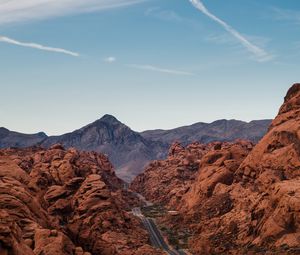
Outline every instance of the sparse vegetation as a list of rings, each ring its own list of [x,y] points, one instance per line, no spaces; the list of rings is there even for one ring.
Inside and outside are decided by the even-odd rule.
[[[169,244],[178,250],[179,249],[188,249],[188,240],[190,236],[190,233],[187,231],[178,231],[174,229],[171,229],[165,226],[161,226],[160,228],[163,233],[167,236]]]
[[[153,206],[149,206],[141,208],[142,212],[143,213],[145,217],[152,218],[156,218],[164,216],[167,212],[167,211],[163,206],[159,205],[151,205]]]

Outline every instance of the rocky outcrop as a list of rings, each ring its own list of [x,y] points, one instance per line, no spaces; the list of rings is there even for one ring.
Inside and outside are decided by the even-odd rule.
[[[132,187],[142,192],[149,199],[156,201],[165,201],[165,205],[169,208],[175,208],[179,212],[175,216],[166,216],[164,220],[173,228],[188,229],[192,234],[189,240],[190,248],[193,254],[299,254],[300,250],[300,145],[300,84],[295,84],[288,92],[277,116],[273,121],[267,133],[253,149],[250,143],[240,141],[236,143],[221,143],[209,149],[198,159],[199,167],[189,180],[187,185],[177,184],[176,169],[183,161],[188,159],[187,155],[179,156],[171,168],[168,161],[162,163],[170,172],[158,166],[150,168],[135,180]],[[162,186],[166,175],[169,181],[174,176],[172,189],[163,188],[161,193],[152,194],[156,186]],[[171,192],[179,187],[182,191],[184,185],[186,189],[176,200],[176,204],[170,197]],[[172,150],[175,155],[185,150],[176,145]],[[159,176],[153,183],[151,176]],[[151,187],[153,191],[149,191]]]
[[[136,177],[130,187],[142,194],[148,199],[154,202],[166,205],[173,209],[177,209],[181,204],[184,197],[188,193],[191,199],[195,204],[201,193],[211,194],[217,183],[221,182],[231,184],[233,181],[233,176],[235,171],[241,162],[252,148],[252,143],[245,141],[237,141],[236,143],[222,142],[215,142],[208,144],[203,144],[195,143],[191,144],[184,148],[177,142],[170,147],[168,159],[150,163],[143,173]],[[202,183],[200,186],[193,183]],[[191,198],[191,193],[196,196]]]
[[[116,176],[111,164],[106,156],[92,152],[80,152],[74,149],[65,150],[60,144],[53,146],[47,150],[39,148],[0,150],[0,254],[33,255],[75,255],[112,254],[138,255],[140,250],[144,250],[152,254],[162,254],[148,245],[149,239],[146,232],[141,226],[140,222],[129,213],[131,206],[134,201],[130,196],[129,192],[123,189],[124,183]]]
[[[273,121],[268,132],[258,145],[254,149],[242,164],[237,172],[237,180],[244,186],[246,190],[254,189],[254,194],[258,194],[259,199],[261,200],[259,204],[255,203],[249,204],[251,211],[251,215],[260,215],[258,219],[253,219],[249,224],[256,236],[252,243],[262,246],[289,247],[300,247],[300,172],[299,174],[300,165],[300,84],[294,84],[289,90],[279,111],[278,115]]]

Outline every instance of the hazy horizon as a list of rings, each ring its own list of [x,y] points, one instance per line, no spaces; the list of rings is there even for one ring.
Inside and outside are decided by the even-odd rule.
[[[1,90],[0,111],[1,120],[0,125],[11,130],[27,133],[45,132],[49,135],[58,135],[72,131],[98,119],[107,113],[115,116],[134,130],[139,131],[154,129],[169,129],[199,122],[210,122],[221,119],[236,119],[245,121],[274,118],[289,87],[299,79],[299,71],[297,65],[300,46],[300,3],[292,0],[281,1],[275,0],[229,0],[225,3],[214,0],[163,0],[85,0],[74,0],[72,6],[65,0],[61,0],[58,6],[53,1],[41,3],[37,0],[25,1],[10,0],[0,4],[0,67],[2,71],[0,77]]]

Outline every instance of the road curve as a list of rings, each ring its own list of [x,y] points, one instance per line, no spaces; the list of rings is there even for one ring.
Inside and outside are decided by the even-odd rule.
[[[171,249],[165,241],[162,235],[153,219],[145,217],[142,213],[140,208],[138,207],[132,209],[132,214],[140,218],[142,222],[149,234],[151,242],[154,247],[162,249],[167,253],[170,255],[185,255],[187,254],[182,251],[176,251]]]

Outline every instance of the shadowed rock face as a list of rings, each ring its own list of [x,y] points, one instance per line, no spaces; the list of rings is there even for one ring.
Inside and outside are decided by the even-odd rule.
[[[172,149],[173,154],[167,160],[150,165],[143,175],[138,176],[133,183],[132,187],[142,192],[149,199],[165,203],[172,210],[178,210],[179,215],[165,217],[164,222],[175,228],[190,229],[193,234],[190,240],[190,246],[193,254],[266,254],[267,250],[271,254],[299,254],[300,240],[300,111],[300,84],[295,84],[288,92],[277,116],[273,121],[267,133],[253,149],[250,143],[240,141],[236,143],[221,143],[217,146],[205,148],[198,146],[192,154],[196,156],[198,168],[194,174],[189,174],[190,170],[183,166],[183,162],[191,157],[187,154],[191,149],[176,145],[176,149]],[[163,186],[165,179],[171,183],[172,191],[164,188],[161,193],[155,193],[146,187]],[[182,171],[181,176],[188,176],[187,180],[178,179],[178,169]],[[179,226],[175,222],[183,222]],[[165,170],[163,164],[169,171]]]
[[[0,148],[15,147],[26,147],[38,144],[47,148],[52,145],[57,143],[61,143],[67,148],[74,147],[80,150],[101,152],[107,154],[115,167],[118,176],[129,183],[136,175],[140,174],[148,163],[153,160],[163,159],[167,156],[166,152],[169,146],[175,141],[179,141],[185,145],[192,142],[200,142],[205,143],[213,141],[232,141],[238,138],[248,139],[255,142],[259,140],[265,133],[270,123],[270,120],[253,121],[249,123],[233,120],[220,120],[209,124],[205,123],[197,123],[193,125],[171,130],[161,130],[147,131],[140,133],[134,131],[110,115],[105,115],[100,119],[76,131],[59,136],[54,136],[48,137],[42,133],[34,135],[28,135],[12,132],[4,128],[0,129]]]
[[[65,150],[61,145],[56,145],[47,150],[38,148],[24,149],[12,149],[0,150],[0,254],[32,255],[36,254],[53,255],[89,255],[104,254],[111,255],[118,254],[123,255],[162,254],[148,246],[148,237],[136,219],[127,212],[133,205],[135,199],[126,191],[122,190],[124,183],[115,174],[106,156],[92,152],[80,152],[74,149]]]

